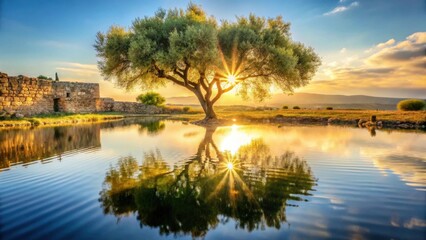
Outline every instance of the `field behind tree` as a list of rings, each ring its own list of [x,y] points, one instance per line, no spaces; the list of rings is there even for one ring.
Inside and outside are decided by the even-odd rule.
[[[378,121],[389,121],[412,122],[426,121],[426,111],[406,111],[388,110],[342,109],[327,110],[325,109],[301,109],[297,110],[291,109],[286,110],[273,108],[263,107],[257,108],[245,106],[217,106],[216,111],[219,118],[228,119],[247,119],[251,120],[262,119],[268,119],[282,116],[284,117],[307,118],[333,118],[343,120],[357,120],[361,119],[365,120],[369,120],[372,115],[376,116]],[[201,107],[190,105],[190,110],[188,114],[177,115],[180,117],[188,118],[190,120],[202,119],[204,116]]]

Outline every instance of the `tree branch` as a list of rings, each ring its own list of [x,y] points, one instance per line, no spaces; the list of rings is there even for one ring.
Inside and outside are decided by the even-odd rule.
[[[213,98],[212,103],[214,103],[220,98],[223,93],[223,90],[219,78],[214,78],[213,82],[214,81],[215,82],[218,89],[218,91],[215,97]]]
[[[271,76],[272,73],[266,73],[268,74],[262,73],[260,74],[248,75],[248,76],[237,79],[240,81],[243,81],[249,78],[263,77],[267,77]]]
[[[194,87],[185,83],[185,78],[184,81],[180,81],[174,77],[170,75],[166,74],[165,75],[165,71],[161,69],[156,65],[155,61],[152,62],[152,63],[154,67],[157,72],[156,75],[160,78],[164,78],[169,80],[176,84],[184,87],[192,91],[196,90],[195,89]],[[177,73],[179,75],[178,73],[180,72],[177,71],[173,73]]]
[[[206,82],[205,83],[205,78],[204,73],[200,73],[199,84],[201,84],[201,85],[206,92],[207,92],[209,88]]]

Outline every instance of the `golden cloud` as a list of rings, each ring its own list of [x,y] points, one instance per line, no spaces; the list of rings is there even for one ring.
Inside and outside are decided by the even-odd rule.
[[[341,92],[346,90],[357,91],[363,94],[371,93],[374,88],[376,93],[384,90],[389,93],[402,93],[406,96],[426,97],[426,32],[418,32],[409,36],[404,40],[397,43],[392,39],[385,42],[377,44],[374,48],[368,49],[363,56],[359,57],[358,55],[351,57],[351,61],[341,60],[336,64],[326,64],[321,68],[314,81],[301,91],[319,92],[317,91],[332,93]]]

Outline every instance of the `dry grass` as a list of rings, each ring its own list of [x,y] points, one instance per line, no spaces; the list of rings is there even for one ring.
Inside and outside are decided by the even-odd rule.
[[[121,119],[125,116],[114,113],[110,113],[106,114],[101,113],[99,114],[60,114],[38,115],[33,117],[20,119],[2,120],[0,122],[0,127],[5,127],[28,126],[51,125],[56,125],[71,124],[87,122],[98,122],[112,120],[117,119]]]
[[[361,119],[368,120],[372,115],[376,115],[377,120],[411,122],[426,121],[426,111],[398,111],[384,110],[380,111],[374,110],[278,110],[256,111],[222,111],[218,108],[217,114],[219,118],[230,119],[266,119],[275,117],[278,115],[283,115],[284,117],[309,118],[334,118],[344,120],[354,120]],[[196,120],[204,118],[204,113],[197,113],[195,114],[182,114],[173,116],[173,118],[179,118],[191,120]]]

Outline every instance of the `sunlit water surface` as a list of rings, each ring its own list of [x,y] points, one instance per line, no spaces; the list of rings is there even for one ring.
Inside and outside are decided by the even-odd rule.
[[[37,128],[28,130],[0,130],[0,239],[171,239],[175,238],[242,239],[426,239],[426,134],[421,132],[382,131],[370,132],[365,129],[316,126],[284,126],[260,125],[205,128],[180,122],[143,118],[107,123],[66,127]]]

